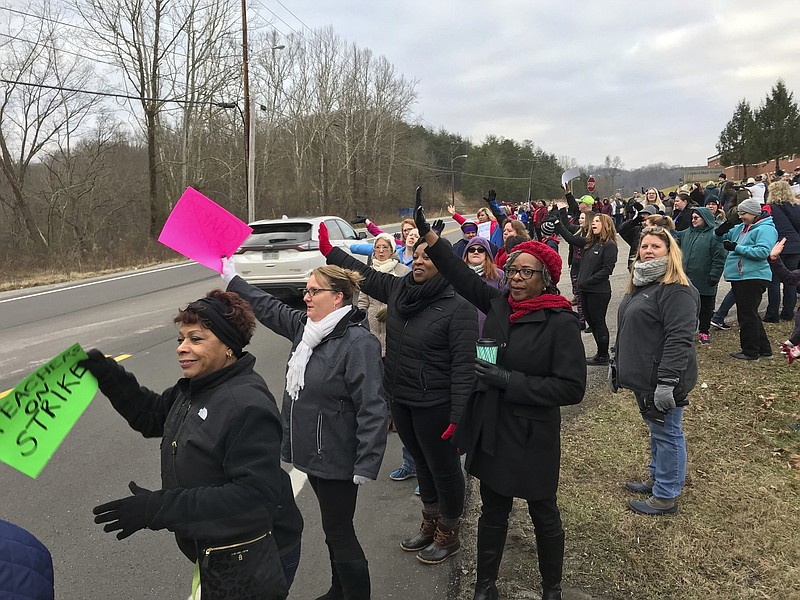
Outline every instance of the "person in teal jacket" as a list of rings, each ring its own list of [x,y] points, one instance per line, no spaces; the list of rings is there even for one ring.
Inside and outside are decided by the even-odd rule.
[[[723,246],[728,252],[724,269],[725,279],[731,284],[736,303],[740,334],[741,351],[732,353],[730,357],[741,360],[756,361],[760,358],[773,359],[771,347],[758,311],[762,297],[773,277],[768,261],[770,251],[779,238],[771,216],[765,211],[757,200],[749,199],[741,202],[737,207],[737,212],[742,222],[734,226],[731,221],[727,221],[715,230],[716,235],[721,237]]]
[[[699,330],[698,338],[702,345],[710,344],[710,324],[717,293],[717,286],[722,273],[727,253],[714,233],[716,225],[715,218],[711,210],[705,207],[691,208],[691,227],[676,232],[682,252],[682,265],[687,276],[700,295]]]

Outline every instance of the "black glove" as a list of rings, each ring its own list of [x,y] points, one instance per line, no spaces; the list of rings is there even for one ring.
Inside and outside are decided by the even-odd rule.
[[[732,220],[727,220],[724,222],[715,229],[715,234],[720,237],[724,235],[728,232],[736,225]]]
[[[129,489],[134,495],[97,506],[93,509],[95,523],[107,523],[102,529],[106,532],[120,531],[116,537],[121,540],[148,526],[147,515],[147,509],[148,503],[155,493],[140,487],[132,481],[129,484]]]
[[[355,219],[349,222],[352,224],[364,224],[368,218],[367,216],[363,215],[357,214]]]
[[[422,188],[417,186],[416,193],[416,197],[414,215],[415,224],[419,232],[421,238],[425,236],[431,229],[425,217],[424,210],[422,206]]]
[[[497,195],[495,190],[492,189],[488,191],[488,197],[483,197],[484,201],[488,203],[490,203],[494,201],[496,201],[496,197]]]
[[[737,243],[729,240],[724,240],[723,242],[723,246],[726,250],[730,251],[734,251],[737,245]]]
[[[78,365],[88,370],[98,381],[106,377],[111,371],[113,359],[106,358],[104,354],[95,348],[87,351],[87,358],[79,362]]]
[[[559,219],[558,213],[554,212],[555,213],[550,213],[543,219],[543,223],[548,222],[556,223],[560,220]]]
[[[437,234],[440,238],[445,227],[444,221],[441,219],[437,219],[432,223],[431,229]]]
[[[711,287],[715,287],[717,286],[719,282],[718,278],[717,278],[710,276],[707,279],[707,284]]]
[[[486,385],[501,389],[506,389],[510,379],[511,371],[478,358],[475,359],[475,371],[478,379]]]

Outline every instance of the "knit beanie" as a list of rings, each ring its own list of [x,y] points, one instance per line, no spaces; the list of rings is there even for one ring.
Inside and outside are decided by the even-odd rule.
[[[541,231],[543,235],[548,236],[552,236],[555,232],[555,226],[554,222],[550,221],[544,221],[541,226]]]
[[[751,198],[741,201],[736,207],[739,214],[745,213],[754,215],[759,216],[762,210],[762,207],[759,201]]]
[[[533,256],[539,260],[548,271],[554,285],[558,283],[561,275],[562,265],[562,261],[560,255],[546,244],[536,241],[527,241],[513,247],[511,253],[519,251],[524,252]]]

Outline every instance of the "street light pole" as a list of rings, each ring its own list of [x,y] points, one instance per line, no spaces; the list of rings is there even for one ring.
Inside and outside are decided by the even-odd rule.
[[[254,133],[251,129],[251,103],[249,89],[249,49],[247,27],[247,15],[246,0],[241,0],[242,22],[243,56],[243,98],[244,110],[243,114],[246,187],[247,207],[248,223],[254,221],[254,168],[251,167],[251,141],[254,137]]]
[[[451,158],[451,198],[453,206],[455,206],[454,187],[454,161],[461,158],[466,158],[469,156],[465,154]]]

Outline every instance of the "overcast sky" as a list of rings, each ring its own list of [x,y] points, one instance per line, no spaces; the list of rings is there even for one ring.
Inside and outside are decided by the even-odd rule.
[[[489,133],[520,140],[531,139],[550,154],[571,156],[581,164],[600,164],[606,155],[620,155],[628,169],[659,162],[688,166],[704,165],[739,99],[745,98],[758,107],[779,76],[784,78],[796,101],[800,95],[800,3],[795,0],[711,0],[492,0],[403,0],[250,0],[252,9],[274,20],[275,27],[286,34],[303,27],[286,9],[312,29],[329,25],[343,38],[385,56],[409,79],[417,80],[418,103],[412,108],[426,126],[442,127],[480,142]],[[273,18],[267,7],[286,22]]]

